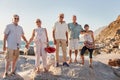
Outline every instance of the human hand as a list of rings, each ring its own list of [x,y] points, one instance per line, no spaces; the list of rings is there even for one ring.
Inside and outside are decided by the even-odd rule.
[[[67,39],[66,44],[68,47],[68,41]]]
[[[49,43],[47,43],[47,47],[49,47]]]
[[[7,47],[5,46],[3,46],[3,51],[6,51]]]
[[[28,49],[29,48],[29,44],[28,43],[24,46]]]
[[[54,45],[56,45],[56,40],[54,38]]]

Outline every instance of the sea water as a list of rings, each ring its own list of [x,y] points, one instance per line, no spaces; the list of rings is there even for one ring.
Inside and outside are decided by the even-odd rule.
[[[20,50],[24,50],[26,43],[23,41],[21,41],[21,46]],[[3,41],[1,39],[0,41],[0,51],[2,51],[3,45]],[[55,45],[53,43],[53,41],[49,41],[49,45],[51,46]],[[30,46],[34,46],[34,42],[31,42]]]
[[[25,46],[26,45],[24,41],[21,41],[21,46],[20,50],[24,50]],[[0,41],[0,51],[2,51],[3,45],[3,41],[1,39]],[[51,46],[55,46],[54,45],[53,41],[49,41],[49,45]],[[83,42],[79,42],[79,46],[83,46]],[[34,46],[34,42],[31,42],[30,46]]]

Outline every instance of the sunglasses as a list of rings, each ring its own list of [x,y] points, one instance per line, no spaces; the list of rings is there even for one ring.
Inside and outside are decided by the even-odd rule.
[[[36,23],[40,23],[40,21],[36,21]]]
[[[19,18],[14,18],[15,20],[19,20]]]
[[[62,16],[60,16],[60,18],[65,18]]]

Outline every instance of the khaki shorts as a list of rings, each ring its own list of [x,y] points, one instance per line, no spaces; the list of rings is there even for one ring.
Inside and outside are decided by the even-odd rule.
[[[11,49],[7,49],[6,56],[5,57],[6,61],[10,61],[17,60],[19,56],[19,49],[15,50]]]
[[[71,39],[69,42],[69,49],[72,50],[78,50],[79,48],[79,39]]]

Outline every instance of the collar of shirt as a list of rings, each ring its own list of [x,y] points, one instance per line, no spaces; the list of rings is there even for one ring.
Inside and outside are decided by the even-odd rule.
[[[78,25],[77,21],[76,23],[73,22],[72,24],[77,26]]]

